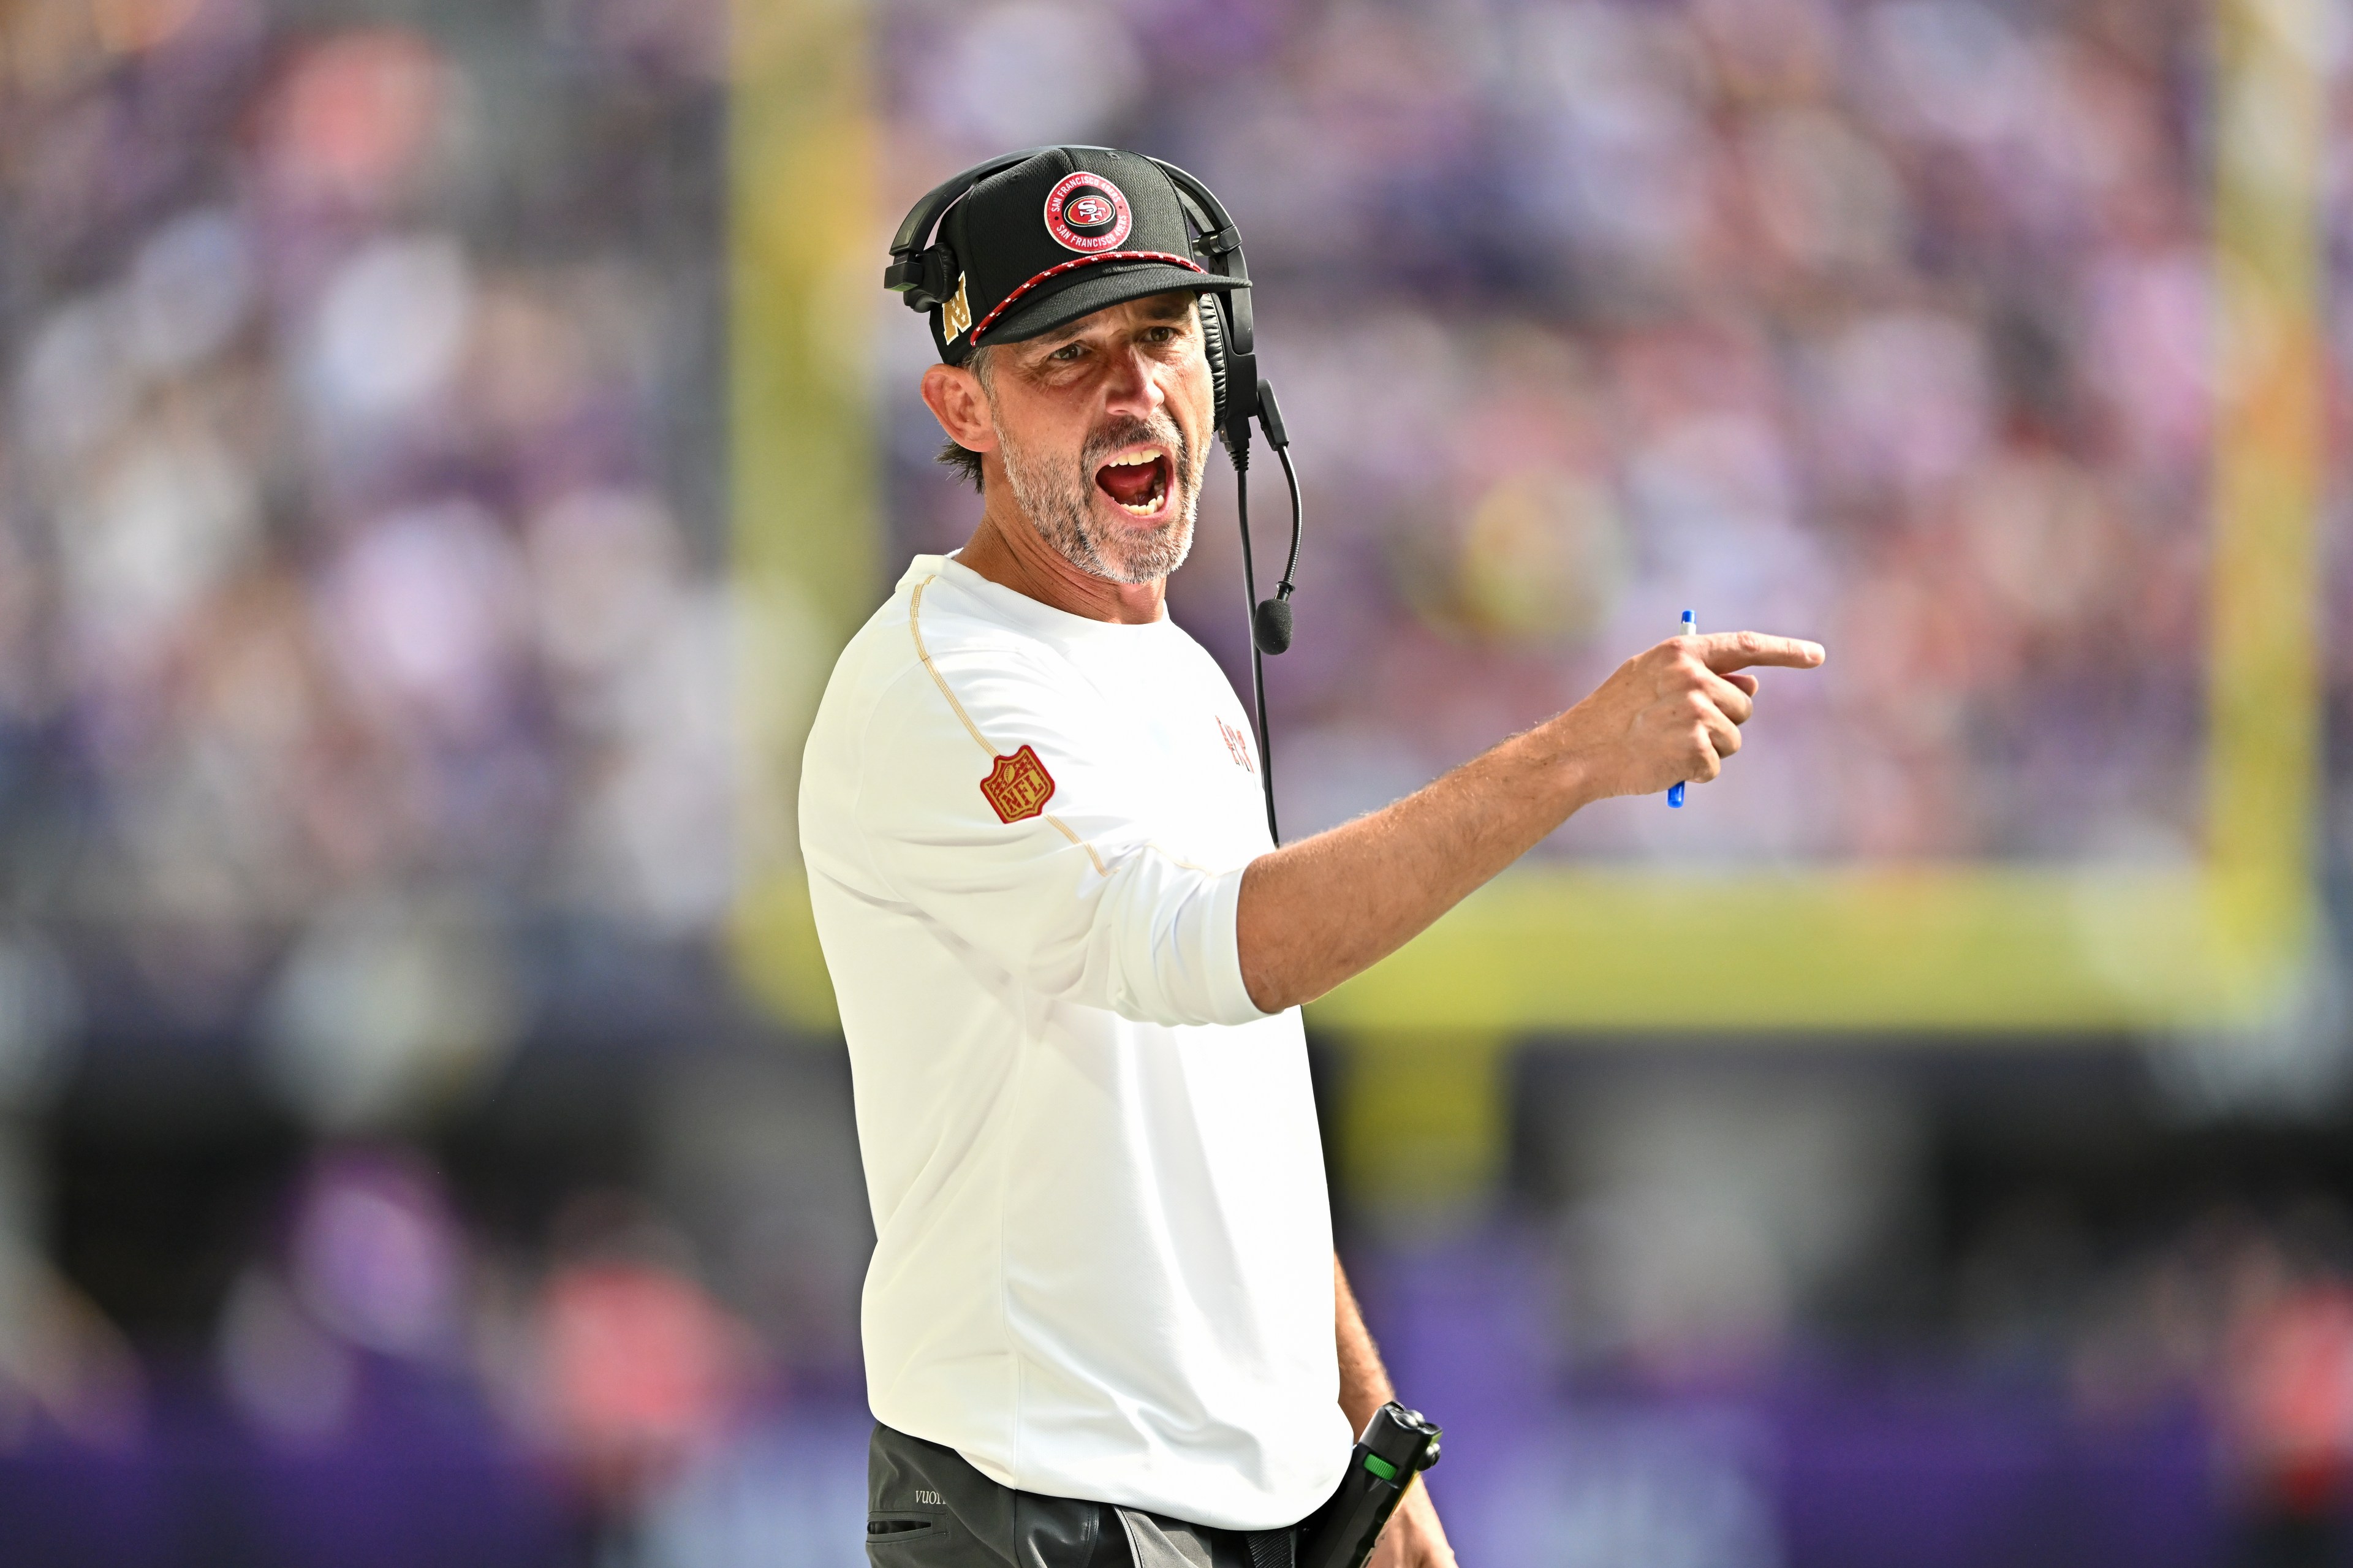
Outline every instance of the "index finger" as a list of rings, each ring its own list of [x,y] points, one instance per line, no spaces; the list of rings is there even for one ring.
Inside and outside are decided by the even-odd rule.
[[[1696,637],[1702,660],[1710,669],[1720,674],[1754,666],[1772,666],[1803,668],[1814,668],[1823,663],[1827,654],[1820,645],[1809,641],[1744,631],[1733,633],[1711,634]]]

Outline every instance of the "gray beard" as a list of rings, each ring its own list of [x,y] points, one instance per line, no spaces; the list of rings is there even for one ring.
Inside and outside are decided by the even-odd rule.
[[[1037,459],[1016,446],[997,425],[999,448],[1015,499],[1043,541],[1078,569],[1110,582],[1133,585],[1167,577],[1186,560],[1192,542],[1204,454],[1197,458],[1180,427],[1165,412],[1152,419],[1124,419],[1089,440],[1074,468],[1062,468],[1049,459]],[[1170,483],[1176,488],[1175,513],[1156,533],[1142,538],[1103,531],[1092,511],[1093,473],[1118,449],[1149,440],[1160,441],[1173,455]]]

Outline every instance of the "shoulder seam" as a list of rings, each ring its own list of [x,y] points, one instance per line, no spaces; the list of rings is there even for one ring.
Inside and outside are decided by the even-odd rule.
[[[931,658],[923,637],[920,619],[923,590],[939,576],[935,572],[913,586],[910,603],[909,629],[919,660],[971,737],[992,760],[1000,755],[995,745],[985,737]],[[1073,845],[1085,851],[1098,876],[1108,876],[1104,862],[1092,846],[1081,838],[1068,825],[1052,814],[1041,814],[1042,817]]]
[[[981,732],[933,661],[923,637],[920,620],[923,591],[938,576],[934,573],[915,585],[911,595],[909,626],[913,646],[919,660],[971,737],[992,759],[999,753]]]

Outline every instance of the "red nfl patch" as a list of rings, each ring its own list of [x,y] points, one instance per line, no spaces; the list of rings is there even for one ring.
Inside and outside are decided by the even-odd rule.
[[[1130,234],[1134,219],[1125,195],[1103,176],[1088,171],[1079,171],[1063,177],[1049,191],[1044,208],[1045,222],[1054,239],[1067,248],[1085,254],[1115,249]]]
[[[1055,784],[1030,745],[1025,743],[1010,755],[996,757],[991,773],[980,783],[981,792],[1003,822],[1008,824],[1038,816],[1055,792]]]

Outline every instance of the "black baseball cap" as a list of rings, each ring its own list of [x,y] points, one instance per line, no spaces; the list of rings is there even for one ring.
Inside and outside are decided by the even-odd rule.
[[[976,347],[1029,340],[1116,303],[1176,289],[1226,290],[1249,287],[1247,281],[1207,270],[1198,258],[1183,207],[1170,178],[1148,157],[1106,148],[1052,147],[975,184],[941,219],[940,240],[959,270],[945,303],[929,312],[933,332],[943,361],[962,365]]]

